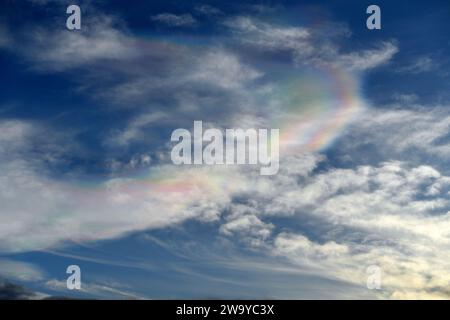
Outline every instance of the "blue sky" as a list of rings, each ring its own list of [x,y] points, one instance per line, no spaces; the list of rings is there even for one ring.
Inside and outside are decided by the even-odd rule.
[[[0,26],[0,278],[28,287],[39,298],[49,295],[94,298],[207,298],[372,299],[449,298],[450,188],[450,105],[450,38],[450,4],[446,1],[227,1],[133,1],[104,1],[8,0],[1,3]],[[219,128],[278,128],[285,147],[280,154],[280,170],[276,176],[260,176],[252,166],[174,166],[170,160],[170,133],[177,128],[192,128],[194,120],[202,120],[207,126]],[[66,289],[66,267],[75,263],[82,269],[82,291]],[[82,30],[66,30],[67,5],[78,4],[82,12]],[[382,30],[366,29],[366,7],[372,3],[381,7]],[[373,264],[382,269],[382,290],[368,290],[366,269]]]

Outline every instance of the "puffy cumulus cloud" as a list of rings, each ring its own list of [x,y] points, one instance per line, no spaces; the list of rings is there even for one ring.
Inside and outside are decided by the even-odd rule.
[[[137,154],[132,156],[131,160],[125,162],[113,158],[107,161],[106,165],[109,170],[113,173],[126,171],[138,169],[147,168],[152,163],[153,159],[151,155],[146,153],[142,154]]]
[[[448,266],[446,254],[434,255],[429,253],[437,248],[432,248],[426,253],[418,249],[406,253],[403,248],[397,248],[393,245],[373,245],[349,243],[337,243],[330,241],[323,243],[315,243],[302,235],[294,234],[281,234],[275,238],[274,245],[271,253],[276,256],[285,258],[305,272],[330,279],[339,279],[345,283],[357,286],[364,287],[371,273],[368,268],[375,265],[380,268],[381,290],[372,290],[372,297],[398,299],[448,299],[448,285],[450,280],[447,272]]]
[[[220,231],[221,233],[228,236],[233,236],[238,235],[238,237],[246,242],[253,247],[257,247],[263,244],[266,239],[270,236],[273,225],[269,223],[265,223],[260,220],[256,215],[251,214],[237,215],[236,212],[237,210],[234,208],[232,209],[233,215],[227,218],[228,221],[222,225],[221,224]]]
[[[450,188],[450,177],[443,175],[432,167],[423,165],[415,167],[399,162],[387,162],[377,166],[363,166],[353,169],[336,169],[270,187],[272,193],[254,202],[249,199],[245,202],[248,212],[254,212],[259,219],[254,222],[254,227],[259,228],[272,218],[282,216],[308,224],[309,237],[292,227],[278,234],[272,231],[262,246],[275,256],[285,258],[306,272],[363,286],[367,278],[366,267],[377,264],[382,270],[383,291],[378,292],[381,297],[399,298],[423,294],[424,297],[449,298],[447,288],[450,280],[448,255],[444,249],[450,244],[450,219],[448,195]],[[255,239],[260,240],[259,235],[255,233]],[[251,230],[251,226],[246,226],[246,230]]]
[[[327,220],[331,223],[364,229],[372,234],[381,236],[389,234],[394,236],[402,233],[410,238],[422,237],[426,240],[447,243],[448,239],[448,213],[449,203],[447,197],[450,185],[449,177],[440,175],[435,169],[428,166],[422,166],[410,168],[399,162],[387,162],[378,167],[364,166],[354,169],[338,169],[322,174],[317,175],[307,184],[300,188],[285,193],[273,202],[270,210],[276,214],[299,214],[306,211]]]
[[[403,207],[408,211],[413,208],[420,210],[428,208],[419,205],[436,205],[436,210],[440,202],[414,201],[416,197],[426,193],[433,194],[446,194],[448,182],[448,177],[442,176],[434,169],[428,166],[421,166],[408,170],[404,169],[404,164],[397,162],[386,162],[379,167],[363,166],[353,169],[338,169],[314,176],[313,180],[302,188],[285,193],[278,201],[280,208],[275,207],[271,210],[277,210],[289,213],[294,213],[300,203],[304,206],[313,205],[319,201],[323,207],[327,205],[326,199],[330,197],[333,203],[328,207],[338,209],[334,206],[340,203],[344,206],[339,212],[344,216],[352,209],[352,205],[345,206],[347,200],[355,201],[355,207],[365,207],[371,203],[377,203],[385,198],[393,198],[399,205],[392,210],[397,210]],[[347,192],[351,195],[359,194],[358,197],[347,197]],[[370,199],[363,198],[365,194],[370,194]],[[295,205],[290,207],[291,200]]]
[[[295,234],[281,233],[275,238],[274,245],[274,249],[276,253],[286,256],[306,259],[321,260],[347,254],[349,250],[347,246],[335,243],[334,241],[330,241],[323,244],[314,243],[304,236]]]

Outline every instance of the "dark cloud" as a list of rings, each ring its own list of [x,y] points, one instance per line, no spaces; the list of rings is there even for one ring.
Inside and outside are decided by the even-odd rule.
[[[60,300],[65,300],[74,299],[69,297],[63,296],[51,296],[45,295],[41,293],[35,292],[21,285],[13,283],[6,279],[0,279],[0,300]]]
[[[4,279],[0,279],[0,300],[27,300],[31,299],[36,298],[37,295],[33,292],[26,288],[20,285],[11,283],[7,280]]]

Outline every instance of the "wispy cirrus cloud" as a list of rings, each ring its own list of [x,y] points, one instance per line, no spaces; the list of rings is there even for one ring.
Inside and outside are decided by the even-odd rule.
[[[224,14],[221,10],[213,6],[207,4],[203,4],[195,7],[195,11],[197,11],[197,12],[207,16],[218,16]]]
[[[139,300],[146,298],[130,292],[122,286],[116,283],[83,283],[78,293],[78,294],[87,295],[98,298],[115,299]],[[67,294],[68,291],[66,281],[63,281],[55,279],[50,279],[45,282],[45,287],[50,290]]]
[[[155,22],[161,23],[170,27],[192,27],[196,25],[197,24],[197,20],[190,14],[184,14],[178,15],[171,13],[160,13],[162,14],[155,15],[151,17],[151,20]]]
[[[346,27],[341,25],[337,25],[333,26],[332,31],[322,31],[306,27],[296,26],[286,26],[269,23],[263,21],[249,16],[239,16],[226,19],[223,24],[228,27],[238,40],[247,45],[253,46],[261,50],[272,52],[281,52],[285,51],[290,52],[295,62],[299,64],[314,64],[319,65],[328,64],[341,66],[350,71],[364,71],[378,67],[390,61],[399,50],[394,41],[380,43],[376,49],[365,49],[358,51],[348,53],[344,52],[334,43],[333,38],[342,37],[349,37],[350,33]]]
[[[358,71],[362,71],[375,68],[386,63],[390,61],[393,57],[399,50],[397,46],[392,42],[384,42],[378,48],[370,50],[364,50],[360,52],[356,52],[343,55],[339,57],[340,64],[341,63],[351,70]]]
[[[436,60],[432,58],[429,56],[420,56],[413,61],[408,65],[402,66],[404,67],[399,68],[398,72],[402,73],[413,74],[418,74],[431,71],[436,70],[440,67]]]
[[[113,27],[113,19],[110,17],[100,17],[95,18],[92,22],[84,21],[83,28],[80,32],[71,32],[64,30],[55,32],[43,29],[34,31],[31,35],[31,41],[33,44],[33,50],[29,52],[28,48],[23,48],[23,52],[28,59],[35,60],[38,65],[37,69],[51,69],[59,71],[103,62],[107,64],[117,60],[122,61],[133,57],[137,54],[133,49],[133,40]]]
[[[406,104],[409,107],[405,108],[398,104],[391,106],[391,108],[382,108],[369,110],[360,120],[354,123],[354,127],[345,138],[342,142],[342,148],[354,152],[365,146],[371,146],[378,153],[385,158],[388,155],[394,156],[398,159],[420,162],[435,157],[433,162],[438,163],[447,158],[450,152],[449,130],[450,120],[447,106],[425,106],[412,102],[407,99]]]

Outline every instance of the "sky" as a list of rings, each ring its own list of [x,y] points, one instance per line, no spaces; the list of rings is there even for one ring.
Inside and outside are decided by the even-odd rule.
[[[0,298],[38,299],[52,297],[111,299],[450,299],[450,168],[448,164],[450,153],[450,3],[446,1],[132,1],[4,0],[0,7]],[[179,127],[191,130],[196,119],[209,128],[278,128],[280,132],[280,167],[277,175],[261,176],[257,167],[249,165],[174,165],[171,160],[171,133]],[[81,7],[81,30],[66,29],[67,8],[72,3]],[[381,30],[368,30],[366,8],[373,3],[381,8]],[[81,290],[69,290],[66,285],[68,265],[78,265],[81,270]],[[381,288],[369,289],[367,284],[373,265],[380,270]]]

